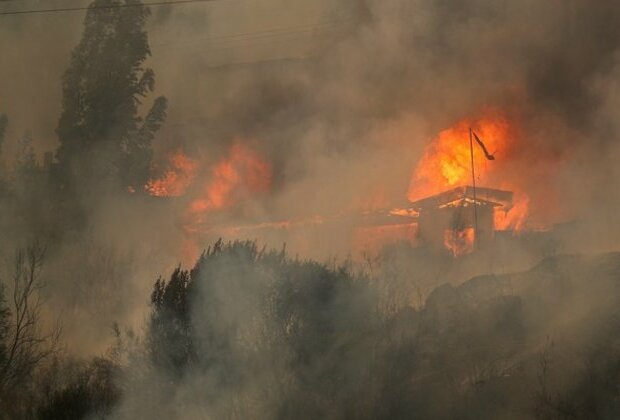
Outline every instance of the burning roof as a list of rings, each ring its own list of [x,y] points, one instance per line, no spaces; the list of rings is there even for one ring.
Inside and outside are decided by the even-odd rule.
[[[502,190],[483,187],[476,187],[474,192],[473,186],[462,186],[438,194],[415,201],[411,203],[411,208],[417,211],[424,209],[439,208],[452,206],[460,204],[464,201],[478,204],[479,205],[489,205],[493,207],[503,207],[508,210],[512,205],[513,192]]]

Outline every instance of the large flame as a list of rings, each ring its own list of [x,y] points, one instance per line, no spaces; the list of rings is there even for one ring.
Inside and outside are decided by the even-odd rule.
[[[161,197],[172,197],[187,196],[188,207],[183,216],[182,224],[184,235],[184,240],[182,260],[188,263],[194,260],[199,254],[200,248],[198,244],[200,232],[205,230],[204,224],[208,219],[208,215],[215,211],[232,208],[243,200],[257,194],[268,191],[271,186],[272,174],[271,166],[256,152],[246,145],[251,142],[236,141],[222,158],[210,165],[190,158],[179,151],[170,156],[162,175],[149,180],[143,189],[151,195]]]
[[[239,143],[232,146],[227,156],[218,162],[212,169],[210,178],[201,189],[201,196],[191,202],[190,213],[196,215],[203,215],[211,211],[223,209],[233,205],[236,199],[244,195],[267,191],[271,184],[272,175],[271,166],[267,163],[256,153]]]
[[[207,173],[206,179],[202,185],[198,184],[199,196],[191,201],[189,212],[193,215],[226,208],[235,203],[235,199],[245,194],[251,194],[268,190],[271,184],[271,166],[252,150],[240,143],[236,143],[229,150],[226,156],[217,162]],[[170,156],[167,167],[162,176],[151,178],[143,188],[150,194],[159,197],[175,197],[184,195],[189,187],[200,182],[203,177],[198,177],[199,166],[198,162],[188,157],[179,151]]]
[[[430,142],[412,175],[408,196],[413,201],[440,193],[458,186],[470,185],[472,161],[469,133],[471,127],[484,142],[489,152],[496,156],[495,160],[488,160],[479,146],[473,141],[475,175],[477,186],[514,191],[513,207],[496,210],[494,217],[495,229],[518,231],[526,227],[530,208],[525,182],[514,169],[519,166],[521,156],[516,152],[521,149],[519,132],[514,121],[494,111],[476,119],[464,119],[442,131]],[[186,250],[195,258],[199,248],[196,244],[201,234],[212,229],[225,227],[227,218],[220,214],[224,211],[238,209],[237,205],[248,198],[270,191],[272,181],[272,167],[259,153],[248,146],[253,142],[236,140],[222,158],[213,163],[199,167],[199,163],[178,152],[170,158],[169,167],[161,177],[152,179],[144,188],[151,194],[158,196],[174,196],[187,195],[188,205],[184,214],[183,226],[187,239]],[[404,222],[395,226],[362,227],[356,230],[354,244],[359,242],[363,248],[376,248],[377,244],[389,242],[393,239],[415,241],[415,222]],[[445,235],[445,245],[457,255],[462,255],[472,249],[473,233],[472,229]],[[262,223],[228,227],[233,230],[240,229],[244,231],[307,225],[309,220]],[[390,203],[380,191],[376,194],[370,194],[361,206],[367,209],[382,210]],[[415,218],[418,214],[407,209],[395,209],[389,212],[391,216]]]
[[[231,147],[226,155],[211,168],[204,180],[203,184],[198,186],[198,197],[191,200],[184,228],[186,235],[186,240],[184,260],[187,261],[197,257],[199,248],[198,243],[201,232],[208,230],[203,224],[208,222],[208,218],[213,212],[231,208],[245,198],[268,191],[271,186],[272,176],[271,165],[264,160],[259,154],[243,144],[238,142]]]
[[[514,205],[505,211],[497,211],[494,218],[496,230],[519,230],[523,228],[528,215],[529,201],[519,180],[507,176],[507,172],[503,170],[519,138],[518,131],[506,117],[493,113],[492,115],[477,119],[463,119],[450,128],[442,131],[431,142],[413,173],[408,196],[412,201],[443,192],[454,187],[472,184],[472,159],[469,134],[470,126],[484,142],[489,152],[496,156],[496,160],[488,160],[478,145],[473,141],[473,157],[476,185],[514,191]]]
[[[504,118],[486,119],[476,120],[462,120],[452,127],[440,132],[427,148],[423,156],[414,172],[408,196],[412,201],[447,190],[453,187],[467,184],[471,184],[471,158],[469,136],[470,127],[483,139],[490,153],[496,153],[499,160],[510,146],[509,127],[508,123]],[[487,181],[493,169],[492,165],[498,164],[494,161],[488,161],[482,152],[478,148],[474,153],[474,163],[477,180]]]

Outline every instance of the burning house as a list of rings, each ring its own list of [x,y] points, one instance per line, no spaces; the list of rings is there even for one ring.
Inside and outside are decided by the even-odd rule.
[[[451,250],[454,255],[461,255],[471,251],[475,248],[484,248],[492,242],[495,233],[494,216],[496,211],[507,211],[512,207],[513,192],[487,188],[464,186],[459,187],[428,197],[416,201],[411,204],[411,209],[418,213],[418,240],[422,245],[437,249],[446,248]]]
[[[188,197],[180,200],[186,208],[183,215],[183,230],[191,242],[196,244],[220,237],[229,238],[249,236],[275,245],[285,242],[302,249],[308,242],[306,238],[313,237],[313,243],[322,243],[322,238],[334,236],[333,232],[338,231],[343,239],[336,246],[332,240],[320,247],[327,253],[336,254],[350,248],[354,254],[378,251],[389,243],[403,242],[441,252],[449,251],[456,257],[478,250],[490,249],[501,242],[513,242],[529,228],[529,200],[523,180],[506,169],[519,136],[507,118],[493,114],[473,120],[464,119],[439,133],[428,145],[411,175],[406,204],[393,209],[389,199],[369,206],[352,206],[324,214],[292,214],[284,220],[272,219],[259,214],[245,216],[237,209],[249,198],[257,199],[272,193],[273,164],[255,148],[254,140],[239,138],[219,159],[212,162],[189,157],[181,149],[169,155],[157,169],[155,176],[146,183],[143,190],[155,197]],[[474,182],[506,188],[510,191],[484,187],[474,187]]]

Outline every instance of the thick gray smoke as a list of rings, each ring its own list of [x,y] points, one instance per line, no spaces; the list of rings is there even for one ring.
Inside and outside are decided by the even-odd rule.
[[[194,41],[186,48],[183,41],[158,69],[162,88],[174,105],[165,136],[169,142],[180,142],[214,160],[239,138],[249,142],[274,166],[274,181],[271,195],[257,207],[249,206],[249,218],[277,220],[342,211],[380,196],[383,206],[403,203],[412,171],[430,137],[460,119],[482,115],[485,109],[499,109],[518,125],[520,141],[505,165],[507,176],[520,176],[531,199],[531,214],[547,224],[589,218],[595,202],[612,199],[614,179],[607,171],[612,169],[614,131],[607,108],[614,95],[607,95],[615,77],[618,6],[574,1],[539,4],[535,2],[356,2],[358,3],[272,5],[283,14],[264,17],[268,28],[293,28],[280,38],[266,34],[227,39],[225,60],[211,43]],[[244,4],[233,7],[216,6],[205,22],[204,30],[216,39],[221,21],[245,23],[246,14],[259,16],[247,27],[259,27],[266,6]],[[291,17],[296,9],[310,16],[309,9],[319,9],[311,20]],[[346,246],[328,250],[333,254],[346,254]],[[187,80],[188,70],[199,76]],[[159,48],[154,40],[154,63]]]
[[[272,1],[258,5],[248,2],[154,8],[149,28],[158,93],[166,94],[171,104],[168,121],[155,144],[163,161],[166,151],[184,146],[189,154],[205,160],[206,167],[219,159],[233,142],[248,141],[273,166],[274,182],[268,201],[249,211],[258,219],[276,220],[341,211],[379,194],[389,206],[404,201],[412,170],[429,138],[461,118],[478,116],[487,108],[500,109],[516,120],[524,140],[516,157],[515,172],[526,166],[533,171],[527,176],[535,212],[549,192],[556,194],[568,209],[568,218],[582,217],[593,197],[582,195],[611,190],[591,187],[612,178],[606,172],[610,164],[598,165],[593,175],[590,164],[608,156],[615,130],[606,110],[614,95],[607,94],[615,81],[618,9],[614,4],[574,1],[558,2],[489,2],[485,1],[441,2],[284,2]],[[59,109],[59,77],[80,31],[80,14],[3,17],[8,64],[3,67],[3,109],[12,118],[4,159],[10,157],[21,134],[30,129],[40,150],[54,150],[54,127]],[[34,47],[40,32],[54,33],[58,41],[44,53],[55,57],[45,61],[46,77],[24,76],[23,68],[37,69],[43,52]],[[552,173],[545,169],[551,163],[558,168]],[[331,250],[342,255],[346,249]]]
[[[155,70],[155,93],[169,99],[168,119],[154,141],[155,162],[164,168],[169,156],[180,149],[199,164],[196,181],[181,198],[164,198],[111,195],[84,198],[89,214],[88,233],[52,244],[48,262],[50,312],[65,319],[68,349],[82,356],[100,352],[110,343],[112,322],[140,327],[144,320],[153,279],[180,263],[191,264],[199,251],[220,236],[250,238],[279,248],[286,241],[289,255],[324,260],[362,259],[356,244],[354,213],[362,209],[404,206],[413,170],[432,137],[457,121],[499,111],[513,123],[520,139],[510,157],[496,162],[510,178],[518,177],[530,200],[530,215],[546,224],[573,221],[579,226],[567,238],[566,250],[608,251],[617,249],[619,190],[617,162],[620,157],[618,115],[620,84],[620,4],[611,1],[565,0],[462,0],[339,0],[280,0],[219,2],[153,7],[148,27],[152,55],[147,64]],[[0,114],[8,115],[8,127],[1,151],[2,166],[11,172],[25,132],[31,133],[39,159],[58,145],[54,131],[61,109],[61,77],[82,30],[80,13],[0,16]],[[459,282],[482,272],[527,268],[539,258],[514,249],[515,263],[504,268],[471,262],[453,268],[449,263],[392,251],[390,263],[377,268],[369,256],[362,262],[372,275],[393,281],[387,287],[399,306],[423,307],[427,293],[443,281]],[[271,167],[270,187],[257,193],[240,192],[234,205],[208,216],[202,233],[189,236],[186,225],[190,204],[202,195],[214,168],[237,143],[248,147]],[[1,223],[0,253],[7,257],[12,249],[46,232],[56,215],[27,200],[18,209],[7,205]],[[192,393],[212,378],[190,377],[178,387],[183,399],[197,405],[190,419],[203,414]],[[42,6],[36,1],[0,3],[0,11]],[[144,402],[138,394],[122,403],[134,415]],[[231,304],[232,318],[252,309],[239,304],[240,314]],[[252,397],[264,382],[249,383]],[[288,228],[270,226],[270,222],[289,221]],[[408,281],[412,272],[418,275],[415,286]],[[327,223],[313,223],[317,216],[331,221]],[[55,0],[48,7],[63,6],[63,1]],[[230,293],[251,295],[231,287]],[[184,418],[167,405],[171,415]],[[231,226],[252,226],[231,231]]]

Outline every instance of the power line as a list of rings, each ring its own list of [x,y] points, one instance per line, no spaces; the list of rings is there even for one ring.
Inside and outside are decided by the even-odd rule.
[[[224,0],[176,0],[174,1],[165,1],[145,3],[136,3],[111,5],[93,6],[74,7],[50,9],[36,9],[4,12],[0,12],[0,16],[32,14],[39,14],[61,12],[67,12],[91,10],[104,9],[117,9],[135,7],[162,6],[167,5],[173,5],[193,3],[202,3],[220,1]],[[0,1],[5,2],[10,0],[0,0]]]

